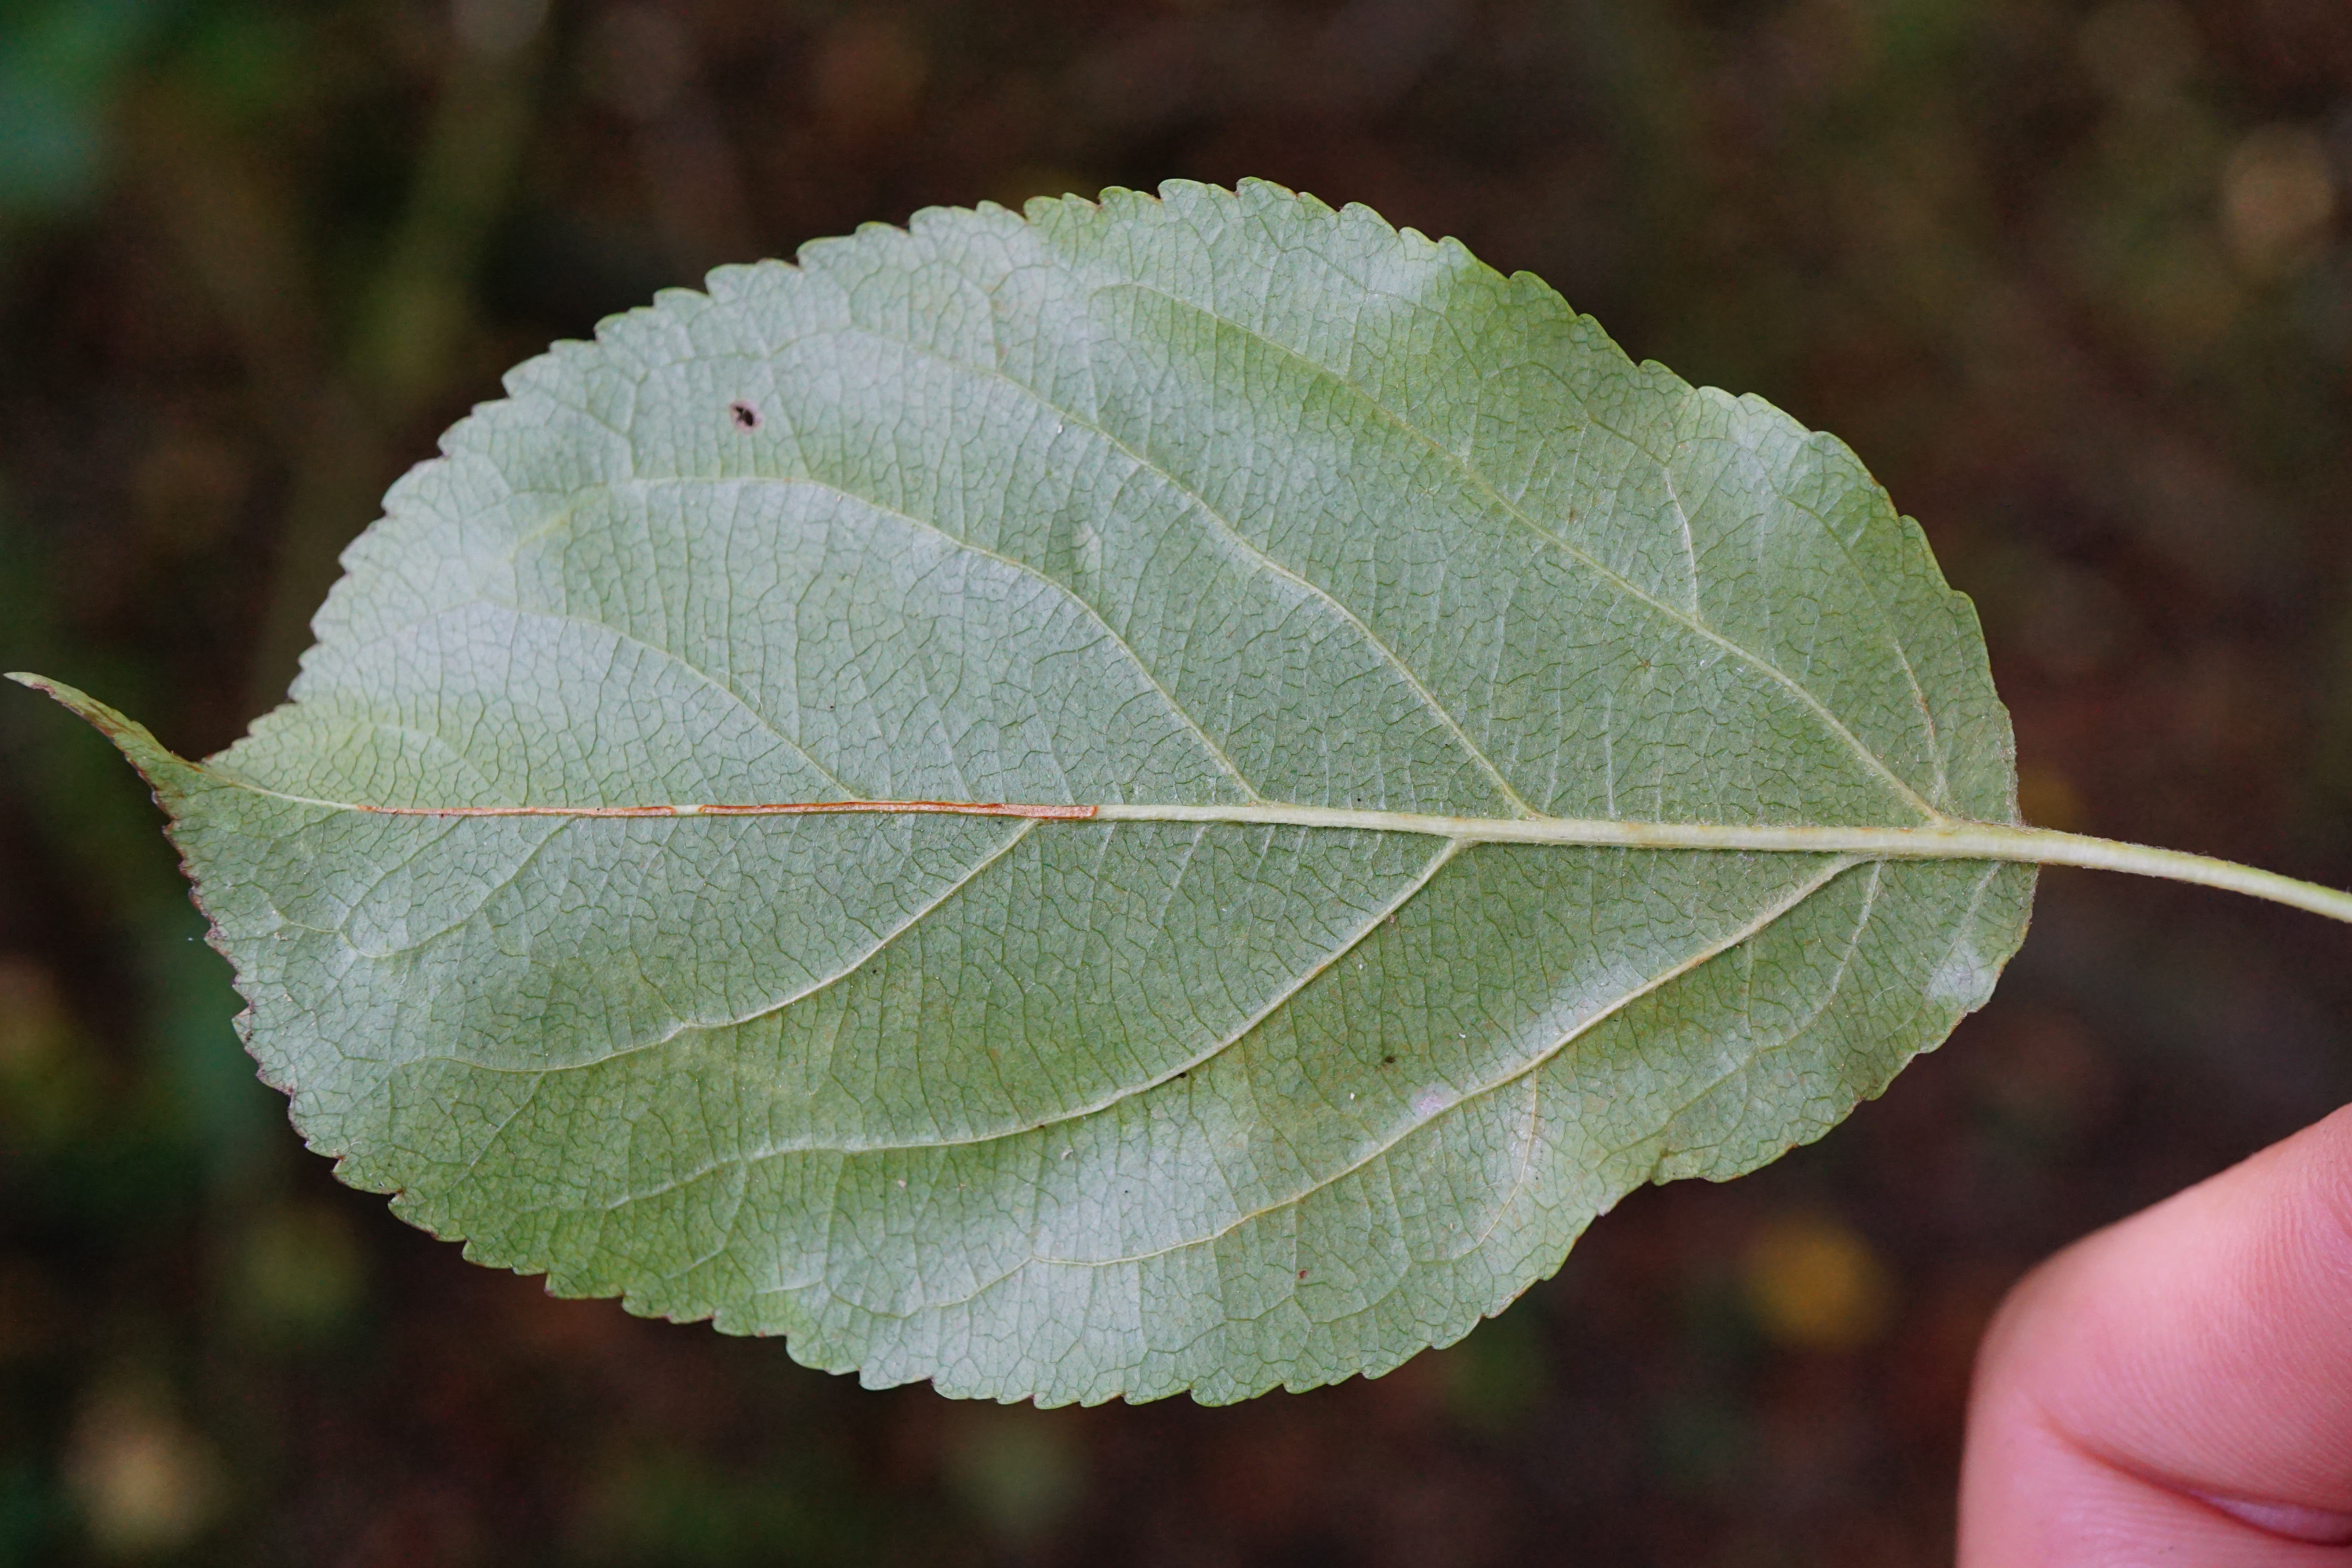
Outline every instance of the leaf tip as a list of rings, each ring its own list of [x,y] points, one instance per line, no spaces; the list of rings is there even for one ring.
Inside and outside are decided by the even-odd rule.
[[[6,679],[50,698],[102,733],[152,785],[163,789],[169,774],[186,771],[192,766],[161,743],[145,726],[74,687],[32,672],[6,671]]]

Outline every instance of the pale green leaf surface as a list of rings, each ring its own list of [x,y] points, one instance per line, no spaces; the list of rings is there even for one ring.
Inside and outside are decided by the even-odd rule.
[[[530,363],[394,491],[324,608],[292,702],[202,768],[86,702],[153,779],[249,1006],[247,1039],[313,1147],[480,1261],[548,1272],[554,1289],[789,1340],[808,1363],[1000,1398],[1234,1397],[1384,1370],[1503,1308],[1635,1184],[1743,1172],[1824,1131],[1982,1000],[2024,931],[2032,869],[1988,862],[1517,845],[1282,825],[870,816],[647,819],[383,816],[343,808],[871,800],[1319,805],[1468,817],[1915,827],[1951,818],[2014,822],[2012,746],[1972,612],[1846,448],[1772,410],[1636,364],[1535,279],[1499,277],[1460,248],[1256,184],[920,215],[676,291]]]

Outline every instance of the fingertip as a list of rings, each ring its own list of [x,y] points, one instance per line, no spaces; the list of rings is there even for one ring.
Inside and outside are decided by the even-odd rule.
[[[1961,1493],[1962,1563],[2137,1561],[2174,1542],[2146,1533],[2126,1551],[2134,1531],[2220,1531],[2237,1539],[2235,1562],[2340,1561],[2330,1550],[2352,1539],[2352,1106],[2200,1184],[2074,1245],[2022,1279],[1996,1314],[1980,1346]]]

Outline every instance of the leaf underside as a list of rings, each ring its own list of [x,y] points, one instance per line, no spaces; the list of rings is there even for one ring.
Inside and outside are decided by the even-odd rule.
[[[920,214],[672,292],[526,364],[393,491],[324,607],[291,702],[201,767],[81,699],[153,781],[245,998],[247,1039],[312,1147],[477,1261],[547,1273],[553,1290],[788,1341],[808,1364],[998,1399],[1232,1398],[1385,1371],[1505,1307],[1637,1183],[1741,1173],[1822,1132],[1984,999],[2025,929],[2032,869],[1987,862],[1532,846],[1236,822],[1065,822],[967,816],[431,817],[349,808],[886,800],[1322,805],[1469,817],[1916,826],[1949,818],[2015,821],[2013,748],[1972,612],[1849,450],[1773,410],[1637,364],[1545,286],[1379,220],[1251,183]]]

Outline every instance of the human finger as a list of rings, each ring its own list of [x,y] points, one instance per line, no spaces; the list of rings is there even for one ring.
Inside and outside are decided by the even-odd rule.
[[[2227,1171],[2067,1249],[2026,1278],[1999,1312],[1980,1351],[1960,1488],[1960,1568],[2074,1567],[2163,1561],[2261,1567],[2352,1563],[2352,1106]]]

